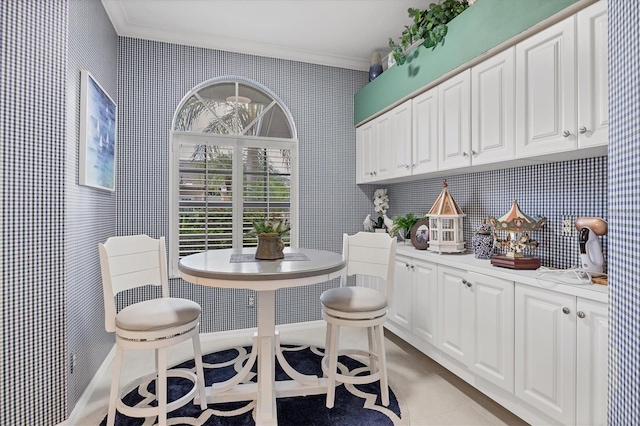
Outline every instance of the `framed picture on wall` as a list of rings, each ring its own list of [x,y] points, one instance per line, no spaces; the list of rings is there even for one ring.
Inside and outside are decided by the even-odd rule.
[[[79,153],[79,184],[110,191],[115,191],[117,108],[116,104],[106,92],[87,70],[81,70],[80,130]]]

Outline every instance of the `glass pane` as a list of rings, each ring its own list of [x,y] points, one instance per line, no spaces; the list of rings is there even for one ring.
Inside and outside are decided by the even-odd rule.
[[[442,219],[442,228],[445,229],[453,229],[453,219]]]
[[[201,89],[181,106],[176,118],[174,130],[202,133],[231,134],[283,138],[292,138],[293,133],[286,115],[280,105],[272,98],[261,90],[246,84],[232,82],[216,83]]]
[[[289,150],[268,149],[260,148],[245,148],[243,152],[244,166],[244,194],[243,223],[245,236],[243,240],[243,246],[257,246],[257,240],[255,236],[246,236],[247,232],[251,230],[253,221],[274,218],[290,221],[291,183],[291,175],[290,164],[291,154]],[[285,244],[289,244],[289,235],[283,237]]]
[[[438,219],[434,218],[430,221],[431,223],[430,228],[436,228],[437,230],[438,226]]]
[[[443,231],[442,233],[442,237],[443,241],[452,242],[454,241],[454,232],[450,231]]]
[[[230,148],[210,145],[182,144],[180,148],[179,173],[179,257],[206,250],[232,247],[232,206],[231,202],[233,197],[232,178],[232,152]]]

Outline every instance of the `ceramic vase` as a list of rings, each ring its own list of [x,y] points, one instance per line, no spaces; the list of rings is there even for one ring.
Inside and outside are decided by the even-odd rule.
[[[493,237],[491,231],[491,227],[485,223],[484,219],[483,222],[476,230],[476,232],[472,240],[472,245],[474,252],[475,258],[480,259],[490,259],[493,253],[494,245]]]
[[[258,235],[258,245],[255,256],[256,259],[265,260],[273,260],[280,259],[284,258],[284,244],[282,240],[281,236],[262,236]]]
[[[374,79],[380,75],[383,71],[380,54],[377,51],[372,57],[371,63],[369,71],[369,82],[373,81]]]

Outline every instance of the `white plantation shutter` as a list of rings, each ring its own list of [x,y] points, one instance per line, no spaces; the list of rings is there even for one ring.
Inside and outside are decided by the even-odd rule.
[[[211,249],[229,248],[233,247],[233,187],[232,183],[233,149],[228,147],[204,144],[184,143],[180,145],[179,172],[178,232],[179,238],[179,257]]]
[[[281,218],[290,222],[291,216],[291,169],[290,164],[291,150],[287,149],[282,150],[270,148],[265,149],[248,147],[243,149],[243,220],[244,228],[243,247],[250,247],[257,246],[257,237],[247,237],[246,233],[251,230],[253,221],[268,218]],[[286,246],[290,242],[289,236],[282,238]]]

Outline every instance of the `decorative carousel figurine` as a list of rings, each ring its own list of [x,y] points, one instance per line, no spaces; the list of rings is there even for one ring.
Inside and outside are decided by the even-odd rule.
[[[533,252],[538,246],[538,242],[531,238],[530,232],[540,230],[547,220],[543,217],[536,219],[523,213],[518,206],[517,200],[513,200],[511,210],[497,220],[494,216],[489,218],[489,222],[494,231],[494,243],[495,247],[505,250],[505,254],[494,254],[491,258],[492,265],[516,269],[536,269],[541,266],[539,258],[530,255],[526,255],[525,252]]]

